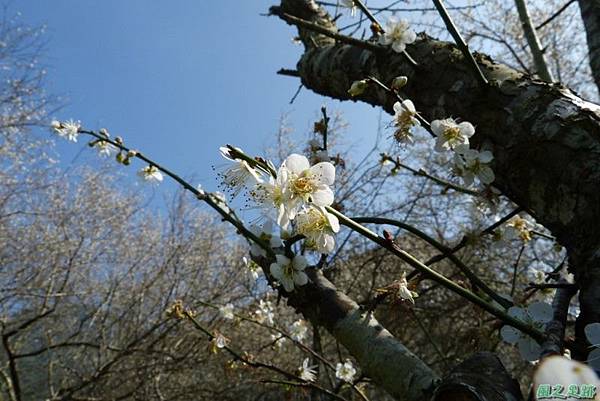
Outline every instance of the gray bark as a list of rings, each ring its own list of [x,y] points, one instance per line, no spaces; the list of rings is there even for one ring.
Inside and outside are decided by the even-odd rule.
[[[453,401],[457,400],[470,401],[522,401],[523,399],[518,382],[509,375],[497,356],[488,352],[482,352],[468,358],[460,364],[447,376],[436,390],[432,401]]]
[[[425,363],[403,345],[375,319],[371,312],[361,309],[356,302],[340,291],[318,270],[310,268],[306,270],[311,282],[306,285],[297,288],[291,293],[279,292],[287,298],[287,303],[307,318],[314,324],[325,327],[356,359],[362,371],[397,400],[416,401],[426,400],[430,398],[440,379]],[[255,262],[259,264],[267,275],[271,261],[264,258],[254,257]]]
[[[582,18],[586,32],[589,56],[591,69],[596,85],[600,90],[600,0],[580,0],[578,1]]]

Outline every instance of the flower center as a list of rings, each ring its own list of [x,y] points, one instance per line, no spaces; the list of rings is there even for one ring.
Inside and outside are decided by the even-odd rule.
[[[291,263],[283,267],[283,271],[284,275],[288,277],[292,277],[294,272],[294,269],[292,264]]]
[[[321,213],[311,210],[308,217],[307,221],[303,224],[299,224],[298,228],[298,232],[303,235],[305,235],[316,232],[320,232],[326,229],[329,225],[327,219]]]
[[[445,129],[443,134],[446,141],[450,142],[454,142],[460,140],[462,136],[459,127],[449,127]]]
[[[297,195],[301,196],[310,194],[314,192],[315,188],[315,183],[313,178],[309,175],[304,175],[304,174],[297,178],[292,181],[292,192]]]

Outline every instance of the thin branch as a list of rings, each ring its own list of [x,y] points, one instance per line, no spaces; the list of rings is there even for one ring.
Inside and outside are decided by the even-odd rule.
[[[526,323],[509,315],[503,310],[487,302],[472,292],[432,269],[402,249],[394,242],[384,238],[349,218],[330,206],[325,208],[329,213],[334,214],[342,224],[384,248],[396,256],[427,277],[492,314],[506,323],[522,331],[538,341],[543,341],[545,337],[542,332]]]
[[[547,340],[542,343],[542,349],[541,356],[543,357],[555,354],[561,355],[563,350],[565,331],[568,315],[568,311],[571,300],[578,290],[577,285],[571,285],[558,288],[555,293],[552,305],[554,311],[552,320],[546,324],[545,329]],[[557,284],[569,284],[564,279]]]
[[[435,6],[443,20],[448,30],[454,39],[459,48],[475,74],[483,85],[487,85],[488,81],[473,56],[449,14],[442,2],[442,0],[433,0]]]
[[[272,7],[270,13],[279,17],[288,23],[326,36],[334,39],[342,43],[344,43],[375,52],[386,50],[386,47],[374,43],[361,40],[334,32],[317,24],[294,16],[286,13],[276,7]]]
[[[526,0],[515,0],[515,2],[526,40],[530,48],[537,73],[541,79],[550,82],[555,81],[546,62],[540,41],[534,28],[527,7]]]
[[[542,28],[546,25],[553,21],[555,19],[561,14],[572,4],[576,2],[576,0],[570,0],[565,4],[551,16],[543,22],[534,28],[538,30]]]
[[[453,254],[451,249],[440,243],[430,236],[416,228],[408,224],[396,220],[385,218],[357,217],[351,219],[359,223],[368,223],[392,225],[405,230],[409,232],[433,246],[439,251],[443,252],[459,269],[472,283],[476,287],[480,288],[485,293],[501,305],[506,308],[513,306],[513,304],[499,295],[482,281],[478,276],[459,259]]]

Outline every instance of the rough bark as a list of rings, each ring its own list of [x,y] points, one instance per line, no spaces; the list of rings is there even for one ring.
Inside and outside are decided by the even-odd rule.
[[[471,356],[456,367],[442,382],[436,390],[432,401],[453,401],[457,400],[466,401],[519,401],[523,399],[518,382],[510,376],[497,356],[488,352],[482,352]]]
[[[587,39],[589,57],[591,69],[596,85],[600,90],[600,0],[580,0],[578,1],[583,22],[585,27]]]
[[[544,82],[495,62],[485,55],[476,54],[476,60],[490,82],[488,86],[481,86],[454,44],[438,41],[421,34],[419,39],[406,49],[419,64],[416,68],[403,55],[387,50],[375,50],[337,42],[333,39],[322,40],[317,47],[313,41],[305,43],[306,49],[296,67],[304,86],[322,95],[341,100],[351,100],[347,92],[353,81],[373,76],[388,85],[395,76],[404,75],[409,79],[404,95],[413,100],[418,110],[429,120],[451,116],[472,122],[477,129],[473,145],[491,149],[495,157],[492,167],[496,174],[495,186],[516,203],[524,208],[552,232],[569,253],[570,265],[580,286],[581,313],[577,325],[580,338],[585,324],[600,320],[600,251],[600,107],[582,100],[564,86]],[[305,12],[302,18],[317,23],[324,19],[322,11],[310,0],[282,0],[282,8],[273,10],[276,14],[285,7],[286,12],[298,16],[297,10],[319,10],[318,15]],[[391,113],[395,98],[374,86],[356,99],[382,108]]]
[[[287,303],[315,324],[325,327],[356,359],[364,373],[396,399],[410,401],[423,401],[430,398],[440,378],[420,359],[403,345],[375,319],[371,312],[361,309],[359,305],[339,290],[317,269],[310,268],[306,270],[310,281],[307,285],[297,288],[291,293],[279,292],[287,298]],[[253,258],[268,275],[270,261],[264,258]]]

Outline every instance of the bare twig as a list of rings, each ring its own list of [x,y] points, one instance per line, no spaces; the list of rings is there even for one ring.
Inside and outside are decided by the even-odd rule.
[[[483,85],[487,85],[488,81],[474,58],[467,45],[454,23],[442,2],[442,0],[433,0],[435,6],[443,20],[448,30],[454,39],[457,45],[463,54],[465,58]]]

